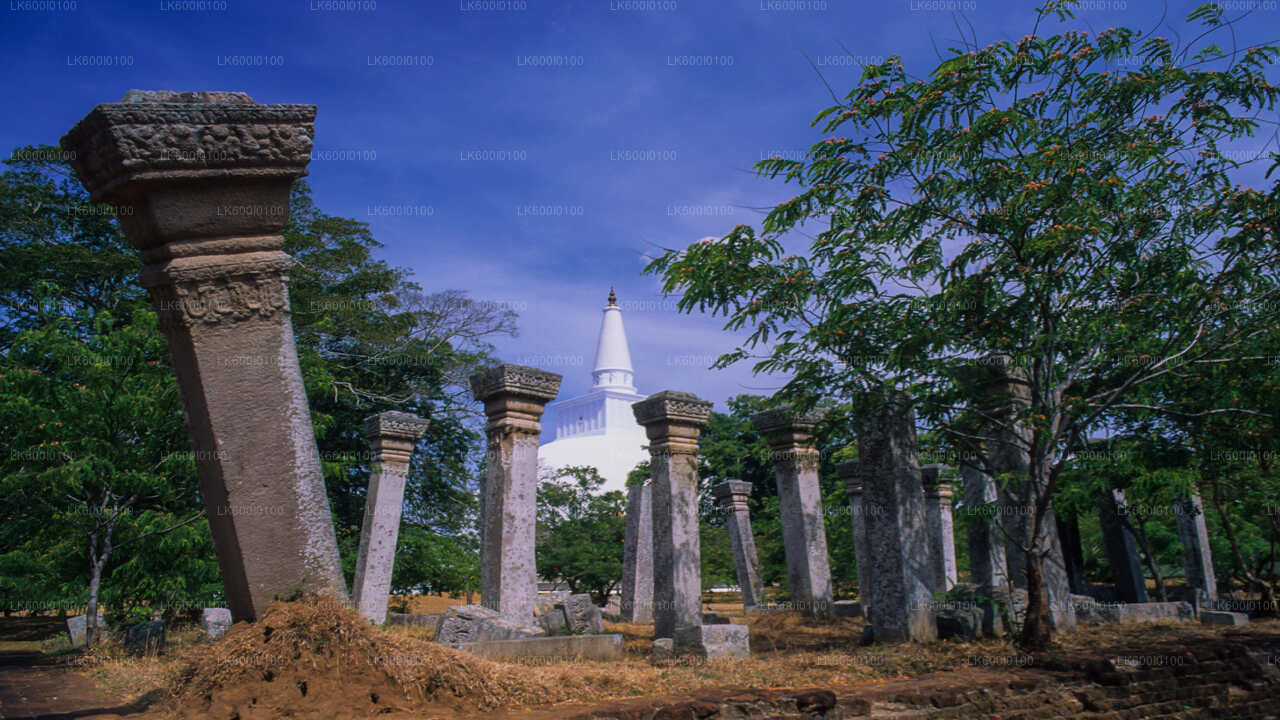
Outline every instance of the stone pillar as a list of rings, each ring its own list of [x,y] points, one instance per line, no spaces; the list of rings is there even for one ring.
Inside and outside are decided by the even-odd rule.
[[[866,511],[863,500],[864,488],[860,463],[857,459],[836,464],[836,469],[839,477],[844,483],[850,510],[855,560],[860,603],[865,617],[869,617],[871,584],[871,556],[867,541],[866,520]]]
[[[1103,493],[1099,498],[1099,515],[1104,544],[1106,548],[1116,590],[1117,600],[1128,603],[1148,603],[1148,597],[1136,539],[1121,517],[1125,511],[1125,497],[1122,490],[1113,489]]]
[[[965,463],[961,467],[962,495],[965,508],[972,518],[967,527],[967,537],[971,580],[986,597],[994,599],[997,591],[1007,589],[1008,581],[1004,537],[1000,525],[998,494],[992,478],[973,465]],[[1004,627],[1003,619],[996,611],[995,603],[984,604],[983,632],[989,635],[1002,634]]]
[[[367,491],[360,543],[353,584],[353,601],[362,614],[374,624],[379,626],[385,620],[405,487],[412,450],[426,429],[426,420],[412,414],[392,411],[380,413],[366,418],[364,426],[365,436],[374,452],[374,462]]]
[[[988,409],[1001,421],[988,426],[986,444],[991,471],[997,476],[1000,507],[1006,546],[1007,571],[1015,588],[1026,589],[1026,547],[1040,547],[1044,552],[1042,564],[1052,627],[1059,631],[1074,629],[1076,625],[1075,609],[1070,597],[1070,586],[1053,510],[1050,506],[1042,517],[1039,539],[1033,539],[1034,519],[1032,513],[1037,497],[1045,488],[1033,484],[1030,478],[1031,465],[1029,448],[1030,430],[1022,423],[1016,421],[1013,412],[1023,410],[1031,403],[1031,395],[1025,372],[1006,363],[990,363],[991,382],[989,386],[996,405]]]
[[[744,608],[764,603],[763,586],[760,576],[758,558],[751,526],[748,502],[752,487],[752,483],[730,479],[715,485],[712,492],[726,516],[726,526],[730,536]]]
[[[958,572],[955,549],[953,507],[953,490],[951,486],[952,468],[941,464],[929,464],[921,468],[925,502],[925,513],[934,572],[934,592],[945,592],[954,588],[958,581]]]
[[[229,607],[235,620],[253,620],[272,600],[305,591],[346,598],[346,590],[291,326],[287,282],[291,259],[282,249],[292,183],[306,174],[314,131],[314,105],[259,105],[243,93],[131,91],[118,103],[99,105],[73,127],[61,141],[92,200],[116,206],[123,231],[139,252],[143,267],[139,282],[148,290],[168,344]]]
[[[620,608],[622,618],[627,622],[639,624],[651,624],[653,620],[653,590],[654,586],[653,561],[652,485],[647,483],[628,488],[627,522],[624,546],[622,593]]]
[[[1089,587],[1085,573],[1083,551],[1078,522],[1075,516],[1067,519],[1058,518],[1056,524],[1063,553],[1063,558],[1067,573],[1070,590],[1073,594],[1082,595],[1089,595]]]
[[[1212,608],[1217,599],[1217,589],[1208,535],[1201,498],[1197,492],[1181,501],[1176,508],[1178,530],[1183,550],[1184,569],[1187,585],[1195,590],[1200,606]]]
[[[897,394],[889,397],[877,396],[869,397],[859,434],[859,459],[864,478],[863,501],[868,547],[871,553],[871,624],[876,642],[920,641],[931,642],[938,638],[933,606],[933,570],[927,550],[929,541],[925,518],[923,490],[913,412],[905,396]]]
[[[813,445],[812,429],[824,414],[819,410],[798,414],[787,408],[779,408],[752,415],[752,423],[769,444],[775,472],[789,583],[793,602],[812,617],[830,617],[833,611],[830,573],[819,481],[819,452]]]
[[[481,603],[514,623],[531,624],[536,593],[535,538],[536,493],[538,482],[537,455],[541,416],[547,403],[556,397],[563,376],[525,366],[505,364],[481,370],[470,378],[474,397],[484,403],[486,416],[487,452],[482,487]]]
[[[645,428],[650,443],[654,557],[654,638],[674,638],[679,645],[678,631],[701,626],[701,589],[699,518],[699,480],[697,460],[698,439],[709,418],[712,404],[689,393],[666,390],[631,405],[636,421]]]

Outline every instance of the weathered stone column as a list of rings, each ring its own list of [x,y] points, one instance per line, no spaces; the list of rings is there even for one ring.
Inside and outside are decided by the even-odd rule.
[[[958,571],[955,552],[954,521],[952,511],[953,491],[951,485],[952,467],[940,464],[930,464],[921,468],[925,502],[925,512],[934,571],[934,592],[950,591],[958,583]]]
[[[819,452],[813,445],[812,429],[825,413],[819,409],[798,415],[788,408],[779,408],[752,415],[752,423],[769,444],[775,472],[789,581],[793,602],[812,617],[829,617],[833,611],[830,573],[819,481]]]
[[[484,403],[486,416],[487,452],[482,487],[481,603],[515,623],[532,624],[536,589],[535,542],[536,495],[538,480],[537,452],[541,416],[547,403],[556,397],[563,376],[526,366],[505,364],[481,370],[470,378],[474,397]]]
[[[676,630],[701,627],[701,590],[699,522],[698,518],[699,482],[697,459],[698,439],[709,418],[712,404],[689,393],[666,390],[631,405],[636,421],[645,428],[650,443],[654,557],[654,611],[655,638],[677,638]]]
[[[1118,600],[1127,603],[1142,603],[1149,602],[1136,539],[1119,515],[1125,511],[1125,497],[1122,490],[1113,489],[1103,493],[1098,500],[1100,524]]]
[[[864,617],[869,617],[871,585],[871,554],[868,546],[866,524],[866,510],[863,500],[864,489],[860,462],[856,459],[843,462],[836,465],[837,472],[845,487],[850,510],[859,598]]]
[[[992,478],[973,465],[966,463],[961,465],[962,491],[965,510],[973,516],[967,527],[967,537],[971,580],[986,597],[994,599],[997,591],[1007,589],[1008,582],[1005,549],[1005,541],[1000,525],[998,494]],[[1003,618],[998,615],[994,601],[984,604],[983,632],[989,635],[1002,634],[1004,627]]]
[[[1196,493],[1181,501],[1176,508],[1178,530],[1183,550],[1184,569],[1187,585],[1195,590],[1200,605],[1209,608],[1217,601],[1217,588],[1204,512],[1200,495]]]
[[[653,622],[653,590],[654,586],[653,563],[652,487],[650,483],[629,487],[624,546],[622,593],[620,608],[622,618],[627,622],[639,624],[649,624]]]
[[[281,250],[292,183],[306,173],[314,131],[314,105],[259,105],[242,93],[129,91],[121,102],[96,106],[61,141],[92,200],[116,206],[123,231],[139,252],[144,267],[139,282],[148,289],[168,344],[230,610],[235,621],[255,619],[272,600],[302,591],[347,596],[291,325],[287,281],[291,258]]]
[[[933,606],[933,568],[931,564],[914,417],[907,397],[898,394],[890,397],[869,397],[859,434],[859,457],[864,479],[863,500],[868,546],[872,555],[871,570],[871,624],[876,642],[931,641],[938,639]]]
[[[410,458],[414,447],[426,429],[427,421],[413,414],[391,411],[369,416],[364,423],[365,436],[374,452],[374,462],[367,491],[360,543],[353,583],[353,601],[362,614],[376,625],[381,625],[386,617],[388,599]]]
[[[758,559],[752,530],[748,504],[752,483],[730,479],[715,485],[712,492],[726,516],[726,526],[729,533],[744,607],[748,608],[763,602],[763,586],[760,576]]]
[[[1071,593],[1079,595],[1088,595],[1089,588],[1085,572],[1082,543],[1077,519],[1073,517],[1065,519],[1059,517],[1056,524],[1063,553],[1063,558]]]

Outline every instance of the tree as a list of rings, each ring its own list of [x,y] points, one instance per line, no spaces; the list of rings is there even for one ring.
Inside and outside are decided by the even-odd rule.
[[[681,294],[679,308],[723,315],[729,330],[751,329],[747,342],[718,358],[716,368],[746,359],[759,347],[766,352],[753,368],[789,377],[778,397],[808,407],[824,396],[866,402],[887,392],[908,391],[922,420],[990,472],[992,452],[1022,452],[1028,468],[1005,479],[1031,515],[1025,543],[1029,607],[1020,642],[1031,649],[1051,641],[1043,569],[1047,511],[1065,462],[1106,414],[1124,410],[1215,414],[1266,412],[1242,407],[1188,408],[1177,395],[1151,405],[1138,392],[1183,365],[1236,362],[1242,344],[1262,330],[1262,317],[1239,309],[1276,296],[1275,209],[1268,194],[1232,183],[1243,163],[1230,159],[1223,146],[1251,136],[1280,93],[1264,76],[1280,51],[1272,46],[1220,49],[1210,38],[1231,28],[1217,6],[1201,6],[1187,18],[1204,29],[1182,48],[1150,32],[1116,27],[1093,35],[1072,29],[1043,38],[1036,33],[1045,19],[1070,20],[1072,2],[1053,1],[1040,8],[1033,32],[1014,42],[967,40],[924,77],[910,76],[898,56],[866,68],[857,87],[814,119],[828,135],[799,160],[773,158],[756,164],[762,176],[800,184],[801,193],[769,210],[758,233],[748,225],[663,255],[646,269],[663,276],[665,292]],[[1005,358],[1023,399],[992,405],[988,389],[971,370],[985,358]],[[978,426],[997,429],[1006,447],[983,447]],[[808,222],[820,225],[805,252],[795,237]]]
[[[568,466],[549,474],[541,480],[537,494],[537,524],[536,563],[540,576],[568,584],[571,592],[589,591],[598,605],[604,605],[621,580],[625,526],[625,496],[617,491],[597,493],[605,481],[594,467]]]

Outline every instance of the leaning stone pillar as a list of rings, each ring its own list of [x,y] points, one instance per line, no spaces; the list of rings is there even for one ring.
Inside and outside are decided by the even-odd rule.
[[[1180,501],[1176,507],[1178,530],[1183,550],[1184,569],[1187,585],[1194,589],[1200,606],[1212,608],[1217,599],[1217,588],[1204,512],[1200,495],[1195,493]]]
[[[1082,543],[1077,518],[1073,517],[1064,519],[1059,517],[1056,524],[1063,553],[1064,563],[1067,571],[1069,586],[1072,593],[1078,595],[1089,595],[1089,587],[1085,573]]]
[[[365,436],[374,452],[374,464],[369,482],[353,584],[353,600],[358,610],[375,625],[381,625],[385,619],[406,482],[413,448],[426,429],[426,420],[409,413],[390,411],[367,417],[364,426]]]
[[[751,526],[748,502],[752,487],[750,482],[729,479],[714,486],[713,493],[726,517],[726,526],[730,536],[744,608],[749,608],[763,602],[763,585],[760,577],[758,558]]]
[[[631,405],[636,421],[645,428],[650,443],[654,556],[654,637],[679,639],[676,631],[701,626],[701,592],[699,516],[699,480],[697,460],[698,439],[710,416],[711,404],[689,393],[666,390]]]
[[[292,183],[306,174],[314,132],[314,105],[260,105],[242,93],[129,91],[120,103],[98,105],[61,140],[92,200],[116,206],[123,231],[139,252],[144,267],[139,280],[148,290],[168,344],[229,607],[235,620],[252,620],[273,600],[303,591],[347,596],[290,319],[287,280],[291,259],[282,249]]]
[[[1122,490],[1112,489],[1103,492],[1098,501],[1100,524],[1118,600],[1127,603],[1142,603],[1149,602],[1136,538],[1121,518],[1121,513],[1125,512],[1125,497]]]
[[[855,560],[860,603],[864,617],[869,617],[871,585],[871,554],[867,544],[866,511],[863,500],[864,489],[860,462],[856,460],[849,460],[836,465],[837,474],[844,483],[850,510]]]
[[[930,464],[921,468],[925,500],[925,510],[935,579],[934,592],[944,592],[953,589],[958,581],[958,570],[956,561],[952,507],[953,492],[950,479],[953,469],[943,464]]]
[[[652,485],[647,483],[628,488],[628,499],[624,545],[622,592],[620,608],[622,618],[627,622],[638,624],[651,624],[653,620],[653,552]]]
[[[538,481],[537,456],[541,416],[547,403],[556,397],[563,376],[525,366],[505,364],[481,370],[470,378],[474,397],[484,403],[486,416],[487,452],[482,487],[481,603],[515,623],[532,624],[536,591],[535,538],[536,493]]]
[[[933,570],[927,550],[929,540],[925,518],[923,490],[913,412],[903,394],[870,397],[859,435],[859,458],[864,477],[863,501],[868,545],[871,553],[871,623],[875,640],[882,642],[920,641],[931,642],[938,638],[933,606]]]
[[[832,612],[832,593],[819,478],[819,452],[813,445],[812,429],[824,414],[819,410],[798,414],[787,408],[778,408],[753,415],[751,419],[755,427],[770,445],[776,479],[789,583],[794,603],[812,617],[829,617]]]

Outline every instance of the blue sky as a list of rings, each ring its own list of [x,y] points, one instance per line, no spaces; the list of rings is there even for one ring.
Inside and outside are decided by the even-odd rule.
[[[1037,2],[980,0],[718,0],[608,0],[554,3],[545,0],[189,1],[7,0],[0,31],[6,110],[0,118],[0,149],[54,142],[97,103],[117,101],[128,89],[238,90],[263,103],[306,103],[318,105],[316,151],[309,175],[319,208],[369,222],[388,262],[409,268],[425,290],[464,289],[477,298],[509,303],[520,313],[521,337],[500,345],[504,361],[530,361],[565,375],[562,398],[587,389],[600,310],[612,283],[622,303],[640,391],[686,390],[718,403],[739,392],[769,392],[779,383],[751,376],[748,368],[706,370],[715,356],[735,346],[716,318],[677,314],[654,277],[640,275],[648,254],[759,221],[761,209],[795,193],[754,176],[750,165],[769,154],[798,154],[820,136],[808,122],[832,101],[806,54],[841,96],[855,85],[863,62],[901,54],[909,70],[926,72],[935,61],[934,47],[955,45],[957,9],[985,42],[1029,33]],[[1195,1],[1093,0],[1073,25],[1096,31],[1115,25],[1150,27],[1165,13],[1179,25]],[[1242,43],[1280,39],[1280,12],[1265,0],[1238,37]]]

